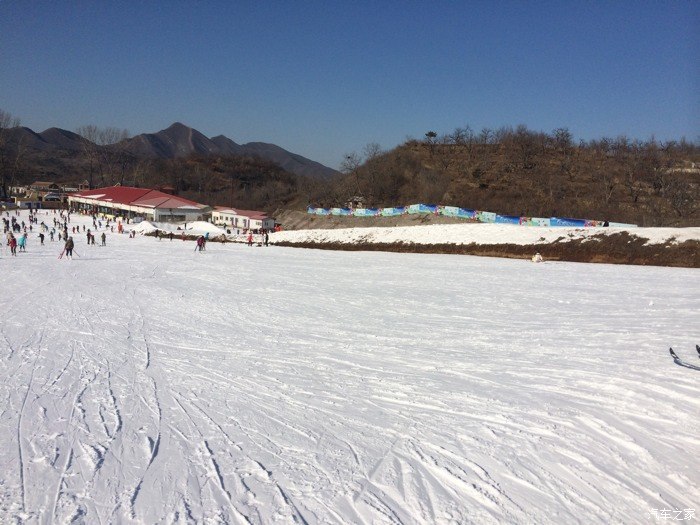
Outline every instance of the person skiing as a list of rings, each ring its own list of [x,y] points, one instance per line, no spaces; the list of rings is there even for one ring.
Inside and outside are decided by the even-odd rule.
[[[249,233],[247,238],[248,246],[253,246],[253,235],[252,231]]]
[[[203,249],[205,241],[203,236],[199,236],[196,241],[197,247],[197,249],[201,252]]]
[[[40,240],[40,244],[43,245],[44,243],[44,233],[40,233],[39,236]]]
[[[19,249],[19,251],[23,252],[27,252],[26,251],[27,233],[24,233],[19,239],[18,243]]]
[[[102,246],[106,246],[106,233],[104,232],[102,232],[101,237],[101,244]]]
[[[67,258],[72,259],[72,255],[74,246],[74,244],[72,236],[67,238],[67,240],[64,247],[64,252]]]
[[[16,256],[17,245],[17,241],[13,234],[11,233],[10,232],[9,237],[8,244],[10,247],[11,254],[12,256]]]

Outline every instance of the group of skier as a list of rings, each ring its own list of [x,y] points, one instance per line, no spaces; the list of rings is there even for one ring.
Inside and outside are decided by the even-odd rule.
[[[17,239],[12,232],[7,232],[6,235],[7,242],[7,246],[9,246],[10,250],[12,256],[16,256],[18,246],[20,252],[25,252],[26,250],[27,234],[25,233],[18,237]]]
[[[7,246],[12,256],[17,256],[17,252],[26,252],[28,241],[28,235],[34,230],[34,225],[38,226],[39,231],[38,236],[41,245],[43,245],[47,232],[51,242],[55,240],[56,233],[58,233],[58,240],[64,242],[64,247],[59,257],[73,258],[75,244],[73,238],[69,233],[69,225],[71,212],[67,210],[54,210],[53,224],[52,228],[43,221],[39,222],[39,210],[29,210],[27,221],[21,220],[20,210],[6,211],[2,214],[3,229]],[[109,230],[111,221],[107,220],[105,224],[95,216],[93,216],[93,226],[96,228],[104,226]],[[95,235],[83,225],[83,231],[86,231],[88,244],[95,245]],[[100,236],[102,246],[106,246],[106,231],[103,231]],[[73,226],[70,231],[74,234],[80,232],[80,226]],[[112,231],[115,226],[111,225]]]
[[[2,219],[6,236],[6,241],[12,255],[16,256],[18,252],[26,252],[29,232],[33,232],[33,225],[37,225],[39,230],[38,237],[42,247],[47,233],[52,243],[57,233],[58,241],[63,241],[64,245],[58,259],[65,257],[70,260],[73,255],[79,255],[74,251],[75,247],[74,236],[82,231],[86,236],[87,245],[96,245],[95,231],[104,228],[100,235],[101,246],[106,246],[107,231],[114,231],[116,226],[120,234],[124,232],[122,223],[106,217],[99,218],[96,214],[91,215],[93,229],[87,228],[85,224],[79,225],[70,225],[71,219],[71,210],[54,210],[53,225],[47,224],[43,220],[39,223],[39,210],[29,210],[28,223],[21,219],[19,210],[10,212],[4,212]],[[196,239],[195,251],[205,251],[210,234],[207,232]],[[256,241],[258,246],[269,246],[269,232],[263,229],[259,231],[260,239]],[[165,237],[172,241],[175,233],[156,230],[156,237],[160,240]],[[256,243],[253,231],[248,231],[245,239],[248,245],[252,246]],[[182,239],[187,240],[186,232],[182,230]],[[135,231],[131,229],[129,237],[134,238]]]

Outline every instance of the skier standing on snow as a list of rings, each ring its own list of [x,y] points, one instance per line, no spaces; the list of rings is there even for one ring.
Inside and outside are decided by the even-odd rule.
[[[25,232],[19,239],[18,243],[19,249],[19,251],[27,252],[26,251],[27,234]]]
[[[72,237],[68,237],[64,247],[64,252],[67,258],[72,259],[72,254],[74,246],[74,243]]]
[[[13,234],[11,232],[9,235],[8,245],[10,246],[11,255],[16,256],[17,245],[17,241]]]
[[[104,231],[101,235],[101,244],[102,246],[106,246],[106,234]]]

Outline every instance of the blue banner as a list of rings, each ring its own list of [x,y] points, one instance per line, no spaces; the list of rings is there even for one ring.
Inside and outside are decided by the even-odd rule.
[[[438,210],[438,206],[435,205],[417,204],[412,205],[408,206],[408,214],[417,214],[436,213]]]
[[[559,218],[553,217],[550,220],[550,226],[579,227],[585,227],[586,221],[582,219]]]
[[[405,207],[395,207],[393,208],[383,208],[381,211],[381,215],[384,216],[398,216],[402,215],[407,212]]]
[[[476,216],[476,211],[453,206],[439,206],[439,214],[445,216],[452,217],[456,217],[470,219],[474,219]]]
[[[512,216],[496,215],[495,220],[496,223],[503,224],[520,224],[520,217]]]

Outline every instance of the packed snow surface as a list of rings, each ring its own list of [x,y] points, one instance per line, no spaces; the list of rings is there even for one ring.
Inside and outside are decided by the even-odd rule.
[[[107,247],[85,246],[85,234],[75,235],[77,255],[71,260],[57,258],[62,245],[48,240],[41,247],[35,227],[24,254],[1,253],[0,396],[0,523],[476,523],[653,523],[660,509],[700,511],[700,372],[693,345],[700,342],[700,271],[693,269],[554,263],[464,256],[322,251],[209,243],[205,252],[194,252],[194,243],[107,233]],[[668,352],[669,345],[692,366],[675,365]],[[71,225],[88,223],[88,218],[75,216]]]

